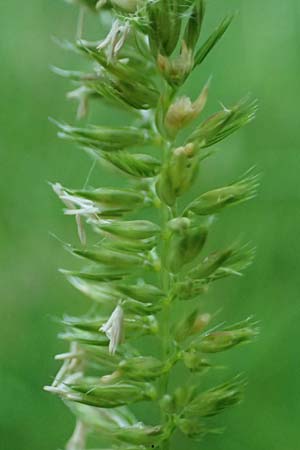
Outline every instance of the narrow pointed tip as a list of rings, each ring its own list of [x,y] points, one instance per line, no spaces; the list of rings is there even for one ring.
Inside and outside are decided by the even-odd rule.
[[[65,250],[77,256],[81,256],[76,252],[78,252],[72,245],[68,243],[64,243],[63,245]]]
[[[47,385],[43,387],[43,390],[47,392],[53,393],[57,393],[58,391],[58,389],[52,386],[49,386]]]
[[[62,127],[62,124],[60,123],[55,119],[50,116],[48,116],[48,118],[49,122],[60,128]]]
[[[207,90],[210,86],[212,82],[213,78],[213,74],[211,74],[208,79],[205,85],[205,87]]]
[[[50,71],[55,74],[63,77],[67,77],[66,76],[68,73],[69,72],[65,70],[51,64],[49,66]]]
[[[61,40],[56,36],[55,35],[51,35],[51,38],[52,42],[59,46],[63,45],[62,44]]]
[[[56,186],[60,184],[56,182],[47,181],[47,183],[54,191],[56,187]]]

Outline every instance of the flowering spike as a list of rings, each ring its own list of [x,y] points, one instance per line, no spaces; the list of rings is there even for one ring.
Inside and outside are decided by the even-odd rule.
[[[70,81],[74,87],[67,97],[78,102],[77,118],[86,116],[92,99],[122,110],[122,125],[117,126],[101,124],[76,126],[53,121],[59,130],[59,136],[78,145],[98,164],[93,164],[93,186],[89,175],[85,186],[71,189],[58,183],[52,184],[52,188],[64,205],[64,213],[75,218],[80,243],[65,246],[71,255],[76,256],[84,267],[61,271],[70,283],[93,303],[87,314],[80,317],[64,316],[61,322],[64,328],[59,336],[71,347],[54,358],[63,364],[52,383],[44,389],[61,397],[75,415],[77,424],[65,450],[86,450],[87,433],[92,433],[111,448],[129,450],[168,449],[173,432],[180,430],[187,439],[202,439],[208,434],[222,431],[209,423],[211,417],[240,402],[245,385],[243,380],[236,378],[224,384],[204,390],[199,378],[211,373],[218,364],[209,360],[212,356],[254,340],[258,332],[257,324],[250,319],[227,327],[214,323],[216,314],[208,312],[199,300],[216,281],[231,275],[239,275],[253,260],[254,248],[236,243],[226,248],[206,254],[206,244],[213,231],[214,218],[227,206],[239,204],[255,196],[259,178],[251,170],[234,183],[202,193],[189,203],[188,194],[213,146],[252,121],[257,109],[257,103],[246,97],[230,107],[222,106],[220,111],[209,117],[204,116],[208,100],[209,82],[199,81],[203,88],[194,102],[181,91],[186,80],[196,67],[204,62],[230,25],[234,15],[228,15],[203,43],[201,38],[206,2],[201,0],[69,0],[80,7],[78,34],[75,44],[64,42],[62,46],[88,62],[86,68],[80,71],[52,68],[55,73]],[[93,41],[83,35],[82,18],[90,9],[100,22],[103,33]],[[159,413],[154,422],[143,423],[130,410],[130,404],[148,401]],[[197,374],[193,383],[169,382],[174,367],[179,361],[186,371]],[[118,177],[117,185],[112,187],[98,186],[96,174],[99,166],[106,171],[112,169]],[[204,117],[198,124],[192,125],[200,115]],[[149,343],[143,340],[145,336],[150,337]]]

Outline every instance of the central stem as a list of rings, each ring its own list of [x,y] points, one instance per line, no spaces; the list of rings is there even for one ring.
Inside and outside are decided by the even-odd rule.
[[[163,205],[163,233],[164,235],[162,253],[162,287],[163,291],[167,293],[166,302],[164,306],[162,315],[163,325],[162,329],[163,333],[162,337],[163,339],[163,356],[165,360],[167,359],[169,354],[170,326],[170,304],[169,293],[171,286],[171,278],[168,270],[166,266],[166,259],[168,254],[169,248],[169,241],[167,229],[167,223],[169,219],[169,208],[165,205]],[[165,380],[165,391],[167,390],[168,374],[164,376]]]
[[[173,219],[173,212],[164,202],[162,205],[162,234],[163,238],[162,241],[161,258],[162,262],[161,267],[161,281],[162,289],[166,294],[166,301],[162,313],[162,350],[164,362],[166,363],[170,356],[171,345],[170,338],[170,324],[171,314],[170,301],[171,303],[170,294],[172,287],[172,281],[173,281],[167,266],[167,259],[169,251],[169,246],[170,238],[167,224],[172,217]],[[161,397],[165,396],[168,392],[169,376],[170,374],[168,370],[161,380]],[[170,444],[169,437],[161,443],[161,450],[168,450]],[[164,162],[168,160],[170,153],[170,144],[167,144],[164,153]],[[169,420],[168,414],[164,413],[162,414],[165,424],[167,424]]]
[[[161,280],[163,291],[167,293],[166,302],[162,314],[162,348],[164,361],[166,362],[169,356],[170,348],[170,306],[169,293],[171,286],[171,278],[168,270],[165,263],[168,252],[169,240],[167,230],[167,223],[169,219],[169,210],[168,206],[164,204],[162,207],[163,230],[164,240],[163,238],[162,257],[162,267]],[[167,394],[168,390],[169,378],[169,370],[162,378],[161,381],[161,397]],[[161,444],[161,450],[169,450],[169,439],[165,439]],[[163,413],[163,417],[165,424],[168,420],[167,413]]]

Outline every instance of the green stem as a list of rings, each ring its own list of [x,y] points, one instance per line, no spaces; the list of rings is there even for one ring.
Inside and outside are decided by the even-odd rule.
[[[170,289],[170,275],[165,263],[168,252],[169,242],[166,231],[166,225],[169,219],[169,208],[165,205],[162,206],[163,236],[164,236],[161,255],[162,259],[161,280],[162,288],[164,292],[168,293]],[[164,308],[162,312],[162,340],[163,358],[166,360],[168,357],[169,351],[170,329],[170,308],[168,296]],[[165,394],[167,390],[168,380],[168,374],[165,374],[163,381],[164,389],[162,394]]]
[[[167,223],[174,215],[174,211],[169,208],[166,204],[162,204],[162,232],[163,240],[161,252],[162,265],[161,266],[161,283],[163,291],[169,294],[172,288],[172,278],[167,267],[166,262],[169,249],[169,234],[167,228]],[[165,362],[169,359],[171,347],[170,325],[171,313],[171,308],[169,295],[167,295],[166,303],[162,312],[162,346],[163,358]],[[161,397],[167,394],[168,390],[169,380],[170,375],[168,371],[161,379]],[[170,445],[169,437],[161,443],[161,450],[168,450]],[[165,148],[164,157],[165,161],[168,159],[170,151],[170,144],[167,144]],[[169,416],[163,412],[162,417],[165,424],[169,421]]]

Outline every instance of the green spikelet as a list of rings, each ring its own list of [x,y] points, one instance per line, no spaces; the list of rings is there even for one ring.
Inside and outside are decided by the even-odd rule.
[[[199,300],[211,287],[213,282],[232,275],[239,275],[252,261],[255,252],[252,246],[235,243],[209,253],[205,246],[213,230],[214,218],[226,208],[252,199],[257,192],[258,178],[252,168],[233,183],[215,187],[207,192],[200,191],[189,204],[185,197],[197,179],[198,172],[212,152],[210,148],[252,121],[257,107],[255,102],[247,97],[207,118],[205,107],[209,99],[209,82],[203,80],[198,98],[193,101],[179,92],[187,78],[208,56],[231,24],[234,15],[228,15],[209,36],[206,41],[200,43],[206,7],[203,0],[106,0],[73,0],[80,11],[77,41],[64,46],[87,61],[85,72],[53,68],[54,72],[76,85],[67,97],[78,101],[78,118],[87,114],[90,101],[106,102],[108,106],[128,111],[127,122],[122,126],[106,126],[102,123],[71,125],[53,121],[58,128],[58,135],[78,146],[106,170],[113,169],[119,176],[118,186],[99,185],[71,188],[56,183],[51,186],[63,204],[65,214],[74,217],[80,242],[65,245],[66,249],[83,267],[60,271],[72,285],[93,304],[82,317],[63,316],[61,338],[70,344],[69,350],[55,357],[62,365],[51,386],[45,386],[46,390],[61,397],[76,417],[75,431],[66,446],[65,450],[88,450],[90,434],[108,447],[117,450],[169,449],[173,434],[177,430],[188,439],[201,440],[206,434],[219,432],[211,422],[211,417],[240,402],[246,385],[245,380],[238,377],[204,390],[201,378],[215,369],[219,353],[251,342],[258,334],[257,324],[251,319],[229,326],[214,323],[215,315],[202,310]],[[143,423],[131,411],[131,405],[140,402],[153,402],[160,411],[153,422]],[[103,40],[90,41],[84,22],[85,14],[90,14],[100,20],[107,34]],[[195,375],[190,383],[180,380],[177,387],[169,381],[178,362],[188,372]],[[152,354],[142,350],[145,335],[152,338]],[[183,306],[185,311],[179,319],[174,311]]]

